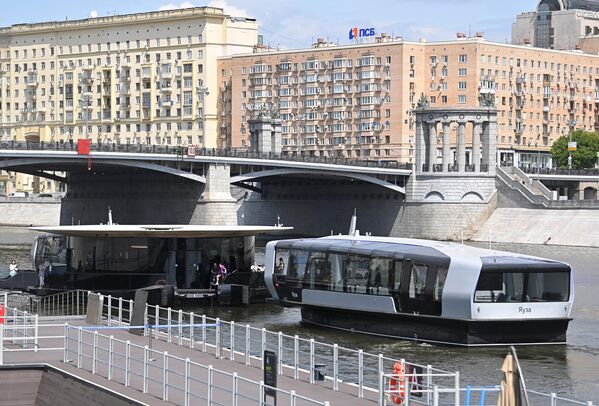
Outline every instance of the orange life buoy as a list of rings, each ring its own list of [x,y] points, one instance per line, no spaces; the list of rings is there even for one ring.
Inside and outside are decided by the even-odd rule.
[[[390,380],[390,384],[391,400],[396,404],[403,404],[404,398],[404,389],[405,369],[403,363],[398,362],[393,365],[393,376]]]
[[[5,320],[5,306],[6,305],[2,304],[0,306],[0,324],[4,324]]]

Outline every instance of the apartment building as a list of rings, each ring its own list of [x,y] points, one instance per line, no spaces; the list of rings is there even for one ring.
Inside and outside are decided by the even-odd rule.
[[[494,96],[499,118],[498,139],[500,162],[545,166],[549,163],[548,151],[553,141],[570,130],[569,123],[578,128],[594,130],[596,125],[599,82],[599,57],[574,51],[560,51],[489,42],[480,36],[444,42],[411,42],[382,35],[372,43],[356,45],[340,46],[319,41],[311,49],[255,53],[219,59],[221,113],[219,129],[226,146],[245,147],[249,141],[248,120],[264,107],[278,109],[282,124],[284,153],[297,154],[398,160],[404,162],[414,162],[414,120],[411,113],[423,92],[433,106],[478,106],[481,95],[487,93]],[[452,127],[452,136],[455,141],[456,130]]]
[[[228,16],[220,8],[198,7],[193,8],[122,15],[76,20],[14,25],[0,29],[0,141],[15,140],[66,142],[80,138],[89,138],[96,142],[169,144],[193,144],[209,147],[216,147],[217,105],[217,56],[251,52],[257,41],[257,24],[255,20]]]

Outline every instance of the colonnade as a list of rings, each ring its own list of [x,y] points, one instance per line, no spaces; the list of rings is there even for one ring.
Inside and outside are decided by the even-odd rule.
[[[477,172],[494,173],[496,164],[497,112],[495,108],[479,107],[481,108],[420,108],[415,110],[416,116],[416,172]],[[472,149],[471,165],[466,164],[467,128],[472,130],[470,145]],[[451,148],[451,128],[453,123],[457,124],[456,154],[454,159]],[[441,164],[438,163],[438,148],[442,150]],[[439,129],[442,135],[439,145],[438,135]]]

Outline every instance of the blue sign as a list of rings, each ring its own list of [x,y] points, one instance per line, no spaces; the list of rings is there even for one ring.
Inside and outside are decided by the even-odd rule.
[[[376,32],[374,28],[359,28],[355,27],[349,30],[349,39],[351,40],[360,38],[364,37],[368,37],[375,36]]]

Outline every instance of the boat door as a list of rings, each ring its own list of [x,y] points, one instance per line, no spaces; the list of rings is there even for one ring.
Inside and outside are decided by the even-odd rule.
[[[401,290],[400,294],[401,302],[401,310],[406,313],[423,314],[433,314],[432,303],[432,293],[434,274],[437,268],[426,264],[413,261],[405,263],[406,267],[404,272],[402,272]]]

